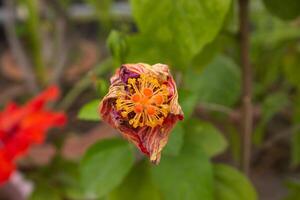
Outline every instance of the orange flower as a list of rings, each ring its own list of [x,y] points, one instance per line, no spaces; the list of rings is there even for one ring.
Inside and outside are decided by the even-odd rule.
[[[14,103],[8,104],[4,110],[0,114],[0,184],[8,180],[15,167],[15,160],[19,157],[25,154],[29,147],[34,144],[39,144],[43,142],[48,129],[54,126],[60,126],[64,125],[66,121],[66,117],[64,113],[53,112],[46,109],[45,107],[46,103],[52,100],[56,100],[59,94],[59,89],[53,86],[49,88],[45,91],[30,101],[22,107],[19,106]]]
[[[147,64],[140,63],[138,64],[126,64],[121,67],[111,79],[111,85],[108,93],[101,102],[99,108],[102,119],[117,129],[127,138],[131,141],[144,153],[150,157],[151,162],[158,164],[160,160],[161,152],[163,148],[166,144],[171,130],[178,120],[183,120],[183,113],[178,102],[178,97],[176,85],[167,65],[157,64],[151,66]]]

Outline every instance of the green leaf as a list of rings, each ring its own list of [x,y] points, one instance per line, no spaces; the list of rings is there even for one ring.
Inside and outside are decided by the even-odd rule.
[[[185,139],[189,146],[193,147],[195,149],[203,149],[206,154],[210,157],[212,157],[221,153],[227,148],[227,141],[219,130],[215,128],[212,124],[195,119],[192,119],[188,121],[187,126],[188,133],[184,135],[187,137]]]
[[[126,176],[133,165],[134,159],[133,153],[130,148],[128,142],[120,139],[107,139],[101,141],[94,145],[88,150],[83,159],[80,165],[81,186],[83,189],[85,195],[85,199],[99,198],[104,196],[118,186]]]
[[[215,188],[215,199],[218,200],[256,200],[257,196],[256,192],[254,188],[250,182],[245,176],[235,169],[229,166],[222,164],[216,164],[214,167],[214,174],[215,182],[214,180]]]
[[[196,200],[202,199],[209,200],[213,200],[212,179],[212,170],[210,162],[205,153],[185,145],[182,152],[177,156],[166,156],[162,157],[161,163],[157,166],[152,168],[152,174],[154,182],[159,188],[163,195],[163,199],[168,200],[183,200],[181,199]]]
[[[231,0],[188,0],[190,1],[180,0],[175,1],[171,0],[162,0],[158,2],[151,0],[131,0],[133,15],[144,39],[145,40],[152,40],[151,44],[142,46],[140,50],[148,49],[152,46],[156,46],[156,51],[164,54],[165,60],[170,60],[174,64],[172,61],[176,60],[176,64],[188,64],[194,56],[208,43],[214,39],[221,28],[226,14],[230,6]]]
[[[177,52],[176,50],[174,51],[171,50],[176,48],[177,47],[173,44],[166,44],[158,39],[154,38],[151,34],[152,33],[149,33],[145,34],[136,34],[132,36],[128,37],[129,52],[128,56],[126,60],[127,63],[136,63],[141,62],[141,60],[146,63],[160,63],[162,62],[170,65],[175,67],[181,65],[182,65],[180,56],[176,56]]]
[[[196,70],[201,72],[202,69],[210,63],[221,49],[222,39],[223,39],[222,35],[220,35],[217,37],[211,42],[205,45],[202,51],[198,52],[194,57],[190,65],[192,67]]]
[[[267,9],[274,15],[282,19],[287,20],[291,20],[299,16],[300,14],[300,2],[297,0],[287,0],[283,2],[282,0],[263,0],[264,3]]]
[[[150,171],[150,167],[148,163],[148,161],[142,161],[133,167],[130,173],[119,187],[115,189],[112,193],[110,193],[107,199],[110,200],[159,200],[161,199],[160,194],[158,190],[151,180]]]
[[[80,110],[78,116],[78,118],[83,120],[98,121],[100,120],[100,115],[99,117],[98,109],[100,101],[97,99],[96,99],[84,105]]]
[[[227,106],[231,106],[235,104],[238,100],[240,96],[241,90],[241,73],[238,67],[233,61],[226,57],[218,56],[209,65],[205,67],[203,71],[199,73],[191,68],[188,71],[185,77],[185,83],[191,90],[197,94],[200,102],[208,103],[212,103]]]
[[[169,140],[166,146],[163,151],[163,154],[168,155],[173,155],[175,156],[179,154],[183,144],[184,131],[183,127],[181,123],[178,123],[172,131],[169,137]]]

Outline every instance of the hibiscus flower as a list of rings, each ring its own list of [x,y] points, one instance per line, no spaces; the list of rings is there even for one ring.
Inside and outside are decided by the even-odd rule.
[[[170,132],[178,120],[183,120],[183,113],[178,102],[178,95],[175,82],[171,74],[168,66],[163,64],[156,64],[151,66],[143,63],[137,64],[128,64],[122,65],[111,79],[111,85],[108,93],[101,102],[99,109],[102,119],[121,132],[122,135],[131,141],[144,153],[149,156],[151,162],[158,164],[160,160],[162,150],[167,143]]]

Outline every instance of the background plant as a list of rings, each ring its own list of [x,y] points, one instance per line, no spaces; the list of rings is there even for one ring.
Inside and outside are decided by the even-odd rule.
[[[7,19],[5,29],[10,39],[9,46],[24,72],[24,80],[33,93],[50,82],[60,84],[65,91],[63,99],[56,107],[68,111],[70,116],[77,115],[79,119],[74,118],[64,136],[49,138],[50,143],[54,143],[58,152],[48,165],[38,168],[34,165],[21,170],[37,184],[30,199],[206,199],[232,200],[237,199],[299,199],[298,168],[300,159],[299,112],[299,88],[300,78],[299,71],[300,3],[296,0],[281,1],[277,0],[200,0],[178,1],[165,0],[95,1],[39,1],[25,0],[11,6],[6,0],[6,9],[12,9],[15,5],[25,8],[28,13],[27,17],[19,22]],[[101,98],[107,92],[109,76],[123,63],[134,63],[143,62],[151,64],[160,62],[170,65],[179,89],[180,102],[185,114],[185,120],[177,125],[171,134],[169,143],[164,151],[160,165],[154,167],[128,143],[114,134],[110,134],[108,139],[101,139],[88,149],[83,157],[70,160],[64,156],[64,147],[74,131],[82,138],[89,137],[87,131],[101,123],[96,109]],[[101,56],[87,69],[70,75],[69,69],[75,68],[73,62],[84,66],[84,51],[79,51],[77,39],[85,37],[96,43]],[[268,173],[282,185],[279,189],[271,184],[272,195],[260,183]],[[52,57],[42,52],[49,48],[49,39],[55,44],[52,48]],[[107,131],[101,130],[99,134],[105,135]],[[72,81],[67,81],[70,76],[76,78]],[[80,127],[75,123],[82,123]]]

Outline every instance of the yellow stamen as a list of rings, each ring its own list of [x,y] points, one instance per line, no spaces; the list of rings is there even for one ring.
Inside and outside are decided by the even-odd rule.
[[[163,121],[169,112],[169,105],[167,104],[168,98],[169,93],[166,85],[162,84],[154,77],[150,75],[141,74],[139,78],[128,78],[127,90],[125,90],[125,87],[120,87],[117,94],[118,97],[116,101],[116,109],[121,112],[122,117],[128,118],[129,122],[134,128],[146,126],[154,127],[163,123]]]

